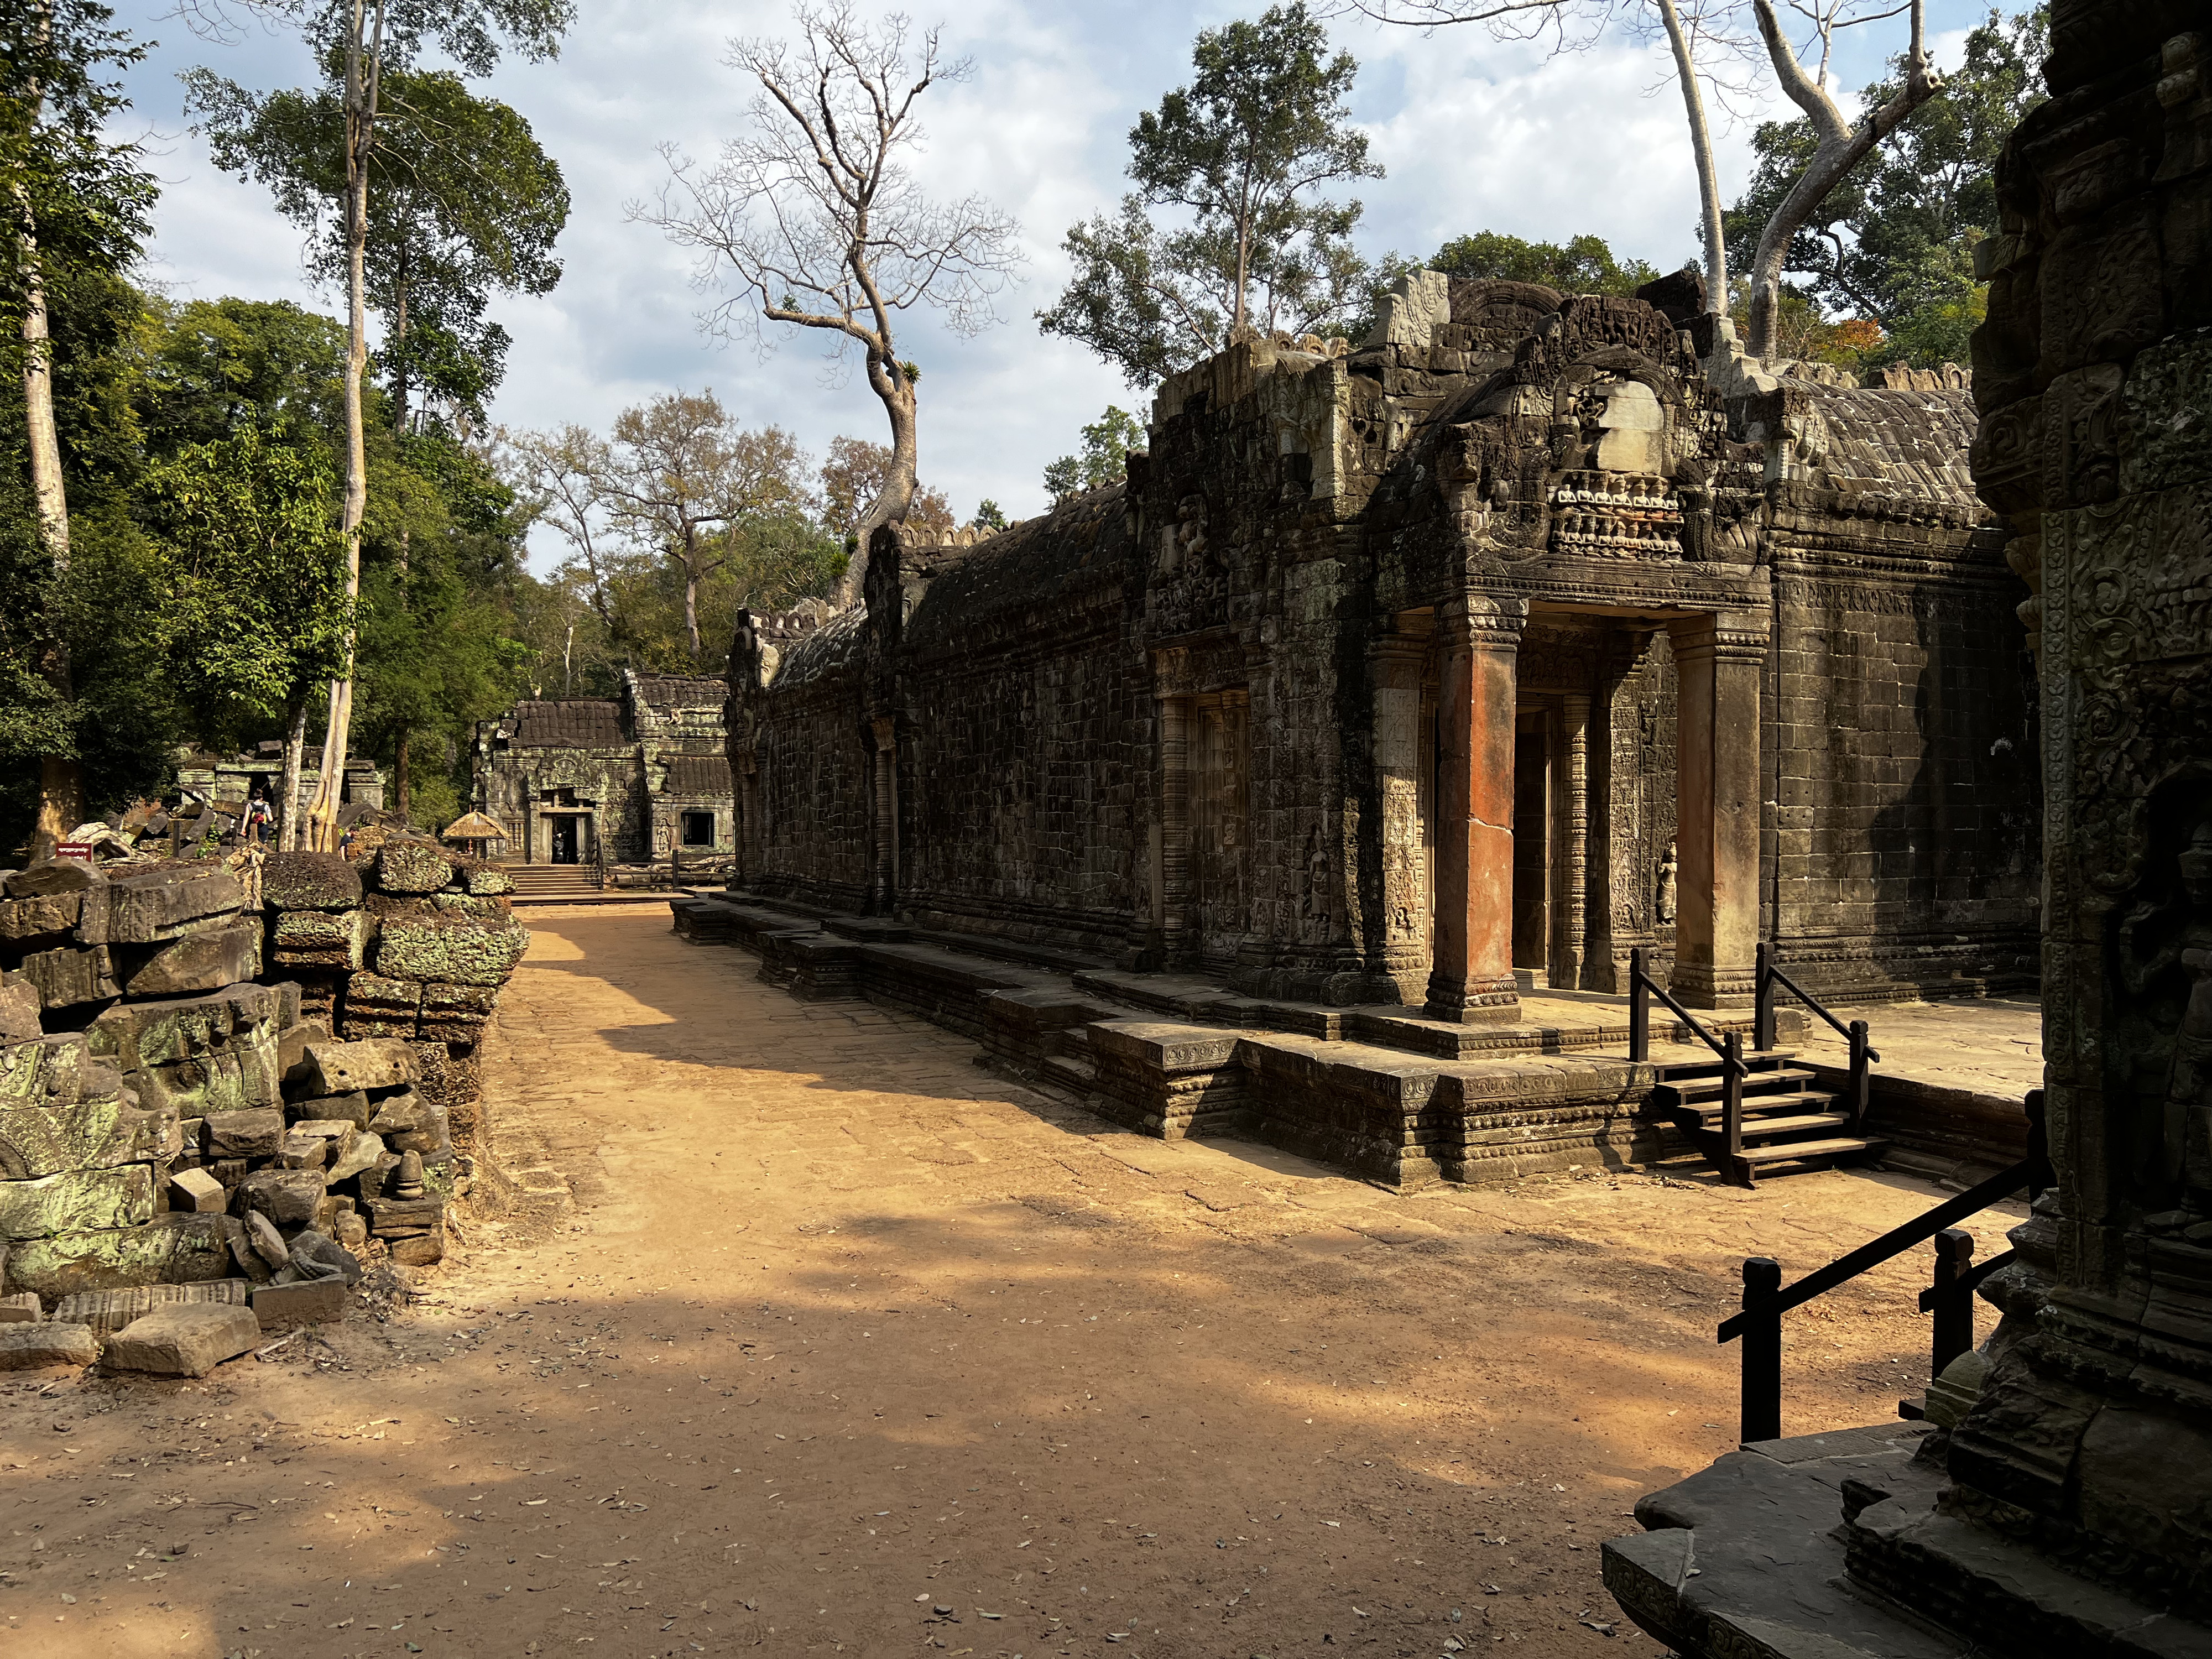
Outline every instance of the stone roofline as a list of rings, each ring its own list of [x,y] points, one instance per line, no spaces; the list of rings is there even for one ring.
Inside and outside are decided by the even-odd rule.
[[[1438,332],[1452,324],[1451,278],[1441,272],[1420,269],[1401,276],[1385,296],[1377,319],[1356,349],[1344,337],[1251,334],[1160,383],[1149,422],[1154,432],[1203,394],[1209,408],[1220,409],[1267,389],[1280,441],[1313,457],[1312,494],[1323,499],[1341,490],[1349,360],[1374,352],[1429,370]],[[1835,366],[1790,359],[1755,359],[1745,351],[1729,319],[1722,316],[1681,331],[1710,338],[1710,349],[1695,354],[1707,386],[1722,398],[1750,440],[1766,446],[1768,483],[1794,493],[1814,483],[1836,444],[1820,410],[1824,392],[1868,389],[1954,396],[1967,392],[1969,371],[1951,362],[1929,371],[1898,365],[1877,369],[1866,385]],[[1877,495],[1853,493],[1850,509],[1882,516],[1980,526],[1991,517],[1969,489],[1937,498],[1901,480],[1899,488]],[[1039,522],[1027,518],[997,532],[973,525],[942,530],[909,524],[888,527],[903,551],[959,555]],[[806,611],[751,614],[754,634],[763,646],[787,648],[832,614],[823,605],[819,617]]]

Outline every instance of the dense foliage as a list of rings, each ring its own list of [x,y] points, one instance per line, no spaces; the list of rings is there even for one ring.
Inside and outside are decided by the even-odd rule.
[[[1968,337],[1983,316],[1985,290],[1972,275],[1972,246],[1998,229],[1993,168],[2006,137],[2042,96],[2039,68],[2045,50],[2047,7],[2008,18],[1995,10],[1967,36],[1962,65],[1946,78],[1943,92],[1920,108],[1833,191],[1791,245],[1785,270],[1781,355],[1820,358],[1856,368],[1903,361],[1921,367],[1969,361]],[[1814,137],[1808,122],[1764,123],[1753,137],[1759,166],[1748,189],[1725,217],[1731,265],[1747,270],[1761,228],[1812,151]],[[1896,78],[1866,88],[1863,106],[1872,108],[1894,94]]]
[[[1346,105],[1358,70],[1349,53],[1328,54],[1326,28],[1300,0],[1197,36],[1191,84],[1171,91],[1130,131],[1132,191],[1115,216],[1101,214],[1069,229],[1063,245],[1076,268],[1067,289],[1038,319],[1042,330],[1082,341],[1141,387],[1218,350],[1240,331],[1329,333],[1366,290],[1369,268],[1351,244],[1362,205],[1322,194],[1336,182],[1382,176]]]

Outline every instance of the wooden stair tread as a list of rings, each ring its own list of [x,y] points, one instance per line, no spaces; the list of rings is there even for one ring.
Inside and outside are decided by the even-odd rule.
[[[1746,1118],[1742,1127],[1745,1141],[1820,1129],[1846,1128],[1851,1121],[1847,1113],[1812,1113],[1796,1116],[1775,1118]],[[1705,1125],[1710,1133],[1723,1133],[1717,1121],[1708,1119]]]
[[[1745,1097],[1743,1117],[1748,1122],[1780,1115],[1793,1115],[1804,1111],[1825,1111],[1833,1107],[1840,1097],[1830,1091],[1802,1091],[1783,1096]],[[1667,1109],[1676,1116],[1696,1115],[1709,1123],[1717,1123],[1724,1119],[1726,1107],[1721,1103],[1681,1103]]]
[[[1886,1139],[1875,1138],[1839,1138],[1819,1141],[1782,1143],[1765,1147],[1747,1148],[1735,1156],[1743,1163],[1753,1164],[1788,1161],[1802,1158],[1836,1156],[1880,1150],[1888,1144]]]
[[[1747,1092],[1761,1086],[1779,1083],[1807,1083],[1816,1079],[1817,1073],[1807,1068],[1787,1067],[1750,1073],[1743,1081]],[[1680,1092],[1716,1093],[1724,1087],[1725,1079],[1717,1075],[1684,1078],[1662,1078],[1658,1085]]]

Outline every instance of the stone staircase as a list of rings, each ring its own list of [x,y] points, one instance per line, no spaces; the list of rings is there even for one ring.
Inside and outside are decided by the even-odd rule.
[[[1858,1134],[1838,1093],[1816,1087],[1816,1073],[1789,1063],[1796,1056],[1791,1049],[1747,1051],[1740,1145],[1731,1149],[1726,1130],[1723,1061],[1713,1056],[1657,1063],[1650,1098],[1639,1116],[1671,1124],[1725,1179],[1748,1188],[1759,1177],[1821,1169],[1876,1158],[1887,1148],[1887,1140]]]
[[[579,898],[596,898],[599,892],[592,866],[559,864],[524,864],[506,866],[507,872],[514,884],[514,899],[517,902],[563,902]]]

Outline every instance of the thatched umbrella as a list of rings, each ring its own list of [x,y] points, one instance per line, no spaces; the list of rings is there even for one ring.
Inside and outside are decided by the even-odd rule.
[[[506,832],[502,826],[482,812],[472,811],[447,827],[441,837],[446,841],[468,844],[471,851],[480,856],[483,855],[483,845],[488,842],[504,839]]]

